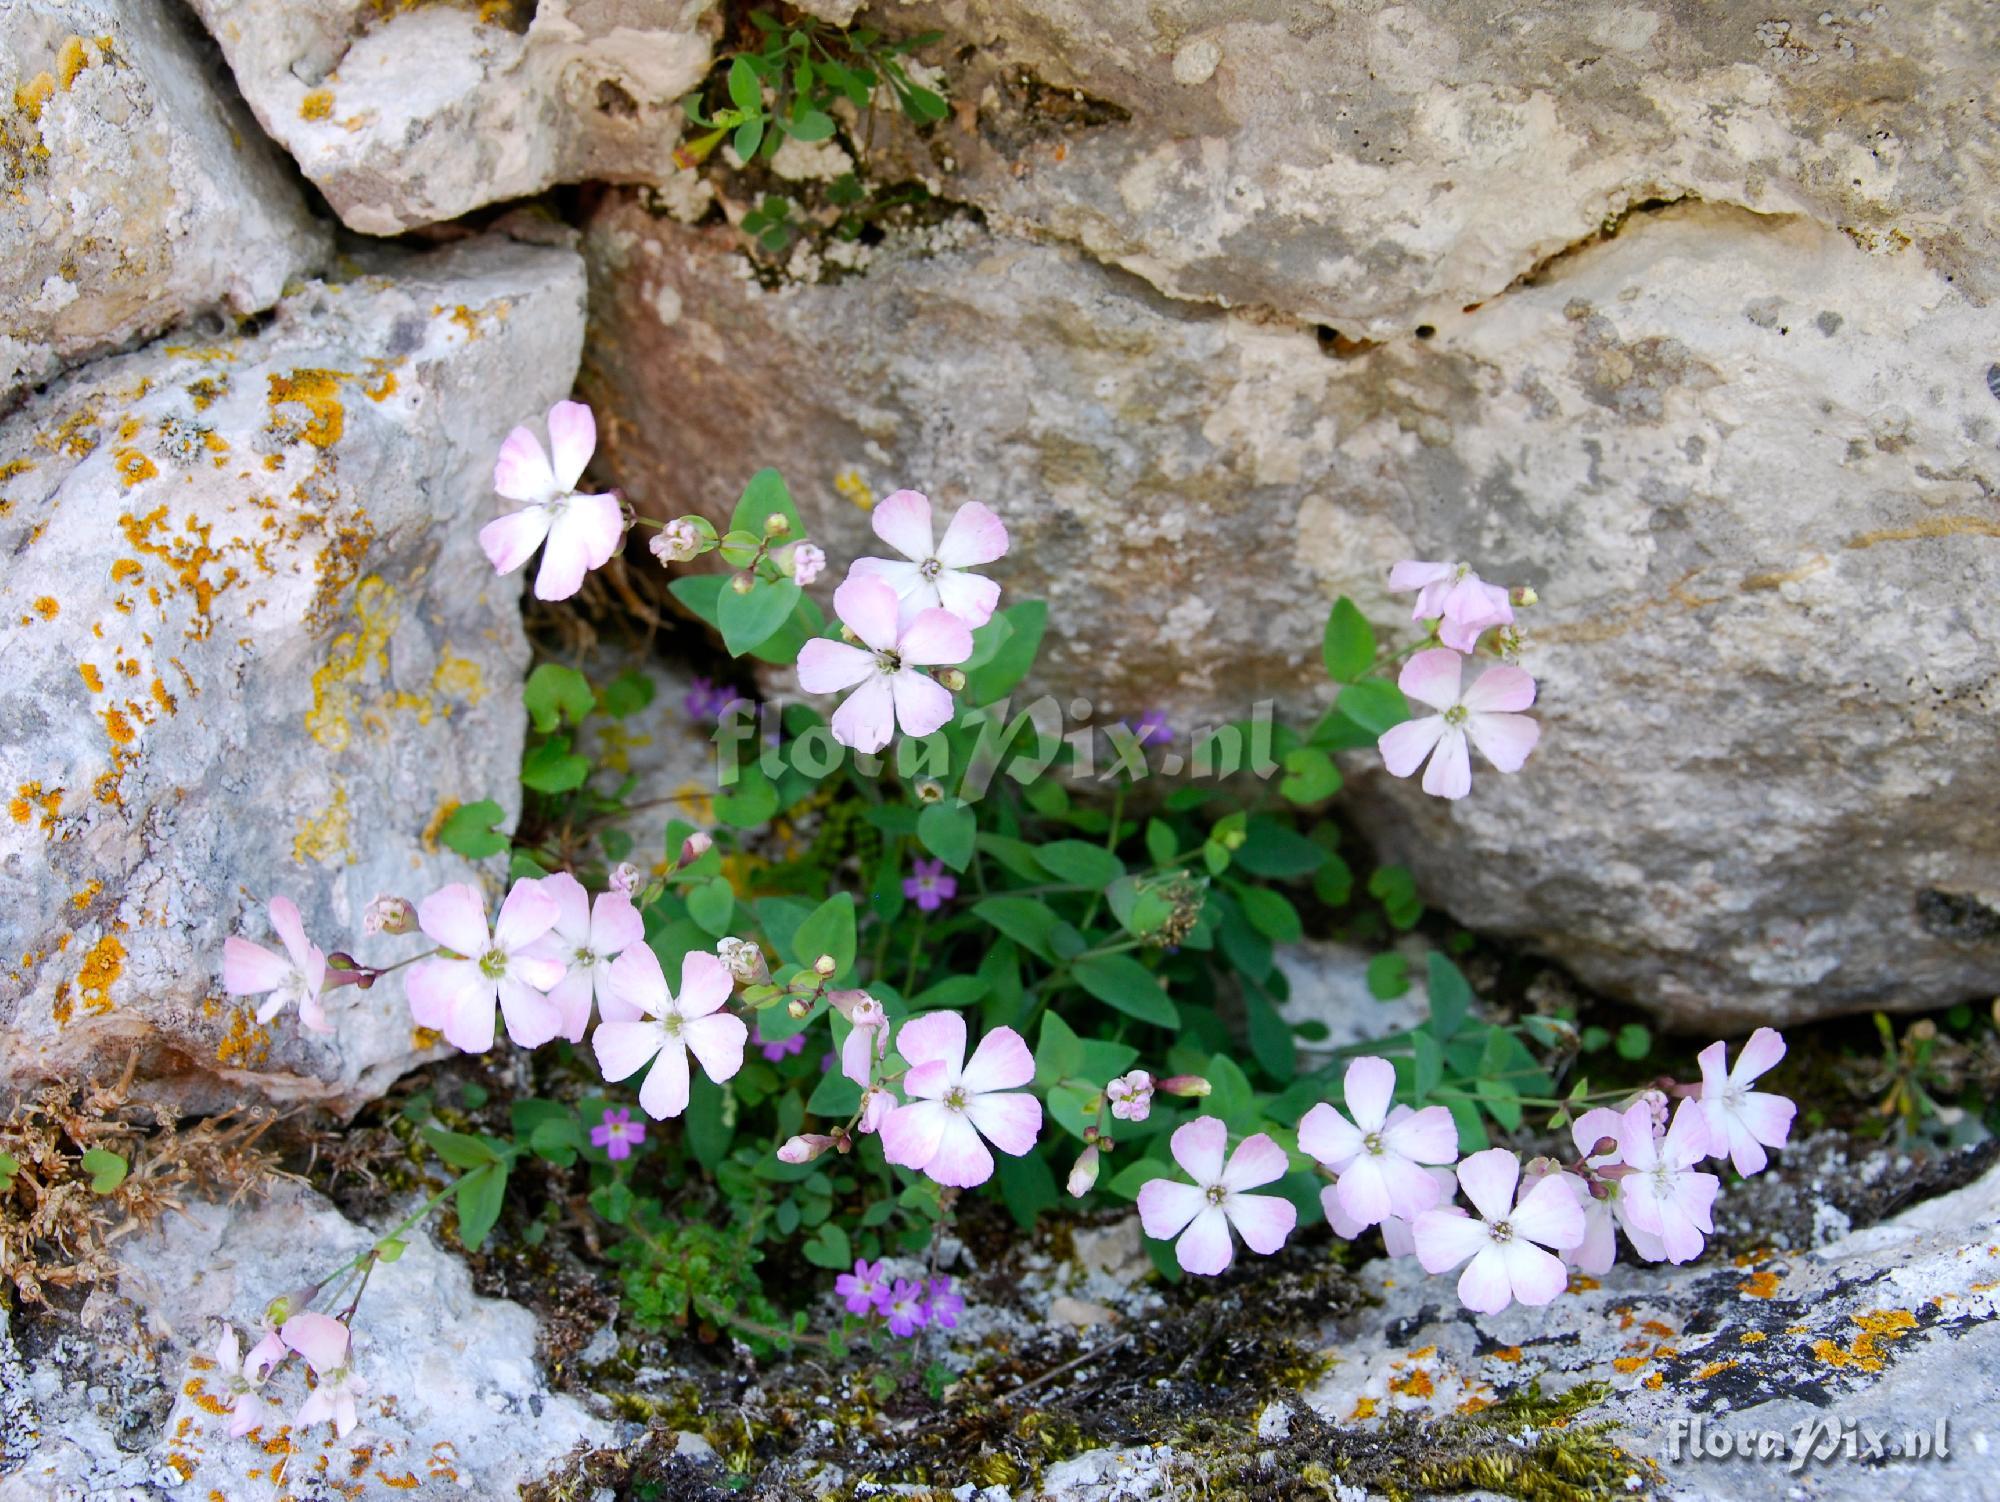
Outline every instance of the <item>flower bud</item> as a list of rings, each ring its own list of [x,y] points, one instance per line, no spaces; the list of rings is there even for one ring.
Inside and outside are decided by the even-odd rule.
[[[949,691],[954,692],[962,691],[966,686],[965,674],[957,668],[948,668],[937,674],[937,681]]]
[[[629,897],[643,882],[643,875],[636,866],[629,862],[621,862],[611,870],[608,876],[608,884],[611,891]]]
[[[1068,1177],[1066,1188],[1071,1197],[1084,1197],[1094,1185],[1098,1176],[1100,1154],[1097,1147],[1088,1145],[1078,1157]]]
[[[415,907],[405,898],[378,894],[368,904],[363,917],[364,933],[401,935],[413,931],[417,925]]]
[[[828,1149],[837,1145],[835,1137],[822,1134],[804,1134],[793,1136],[777,1150],[777,1156],[781,1161],[792,1164],[811,1162]]]
[[[790,519],[780,512],[774,512],[767,515],[764,525],[765,534],[769,537],[777,538],[789,535],[791,528]]]
[[[738,573],[731,578],[730,588],[739,595],[747,595],[752,591],[755,585],[755,579],[748,573]]]
[[[1208,1096],[1212,1090],[1211,1083],[1203,1077],[1190,1075],[1180,1075],[1157,1081],[1156,1089],[1176,1097],[1197,1098]]]
[[[794,997],[787,1004],[787,1015],[794,1020],[802,1020],[807,1017],[811,1009],[811,1003],[804,998]]]
[[[814,973],[823,978],[829,978],[836,974],[839,967],[836,958],[830,954],[822,953],[815,961],[813,967]]]
[[[1524,607],[1531,607],[1537,605],[1539,598],[1537,593],[1532,587],[1522,586],[1516,588],[1511,592],[1513,605]]]
[[[334,951],[326,955],[327,968],[337,972],[351,972],[361,968],[353,956],[343,951]]]
[[[941,784],[934,779],[921,779],[915,786],[915,794],[919,802],[928,804],[940,802],[944,796],[944,790]]]
[[[690,865],[713,848],[713,837],[705,831],[695,831],[685,839],[680,851],[678,865],[683,866]]]
[[[649,543],[649,548],[663,564],[688,561],[698,556],[714,543],[714,527],[703,518],[692,516],[683,516],[667,523]]]
[[[746,986],[758,985],[769,977],[764,953],[754,941],[732,937],[726,937],[718,941],[716,952],[719,958],[737,982]]]

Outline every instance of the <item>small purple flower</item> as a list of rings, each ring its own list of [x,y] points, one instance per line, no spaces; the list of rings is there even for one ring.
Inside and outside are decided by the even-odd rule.
[[[1174,732],[1162,709],[1149,709],[1142,716],[1135,727],[1121,721],[1132,733],[1138,745],[1165,744],[1174,740]]]
[[[630,1157],[637,1145],[643,1142],[646,1134],[645,1122],[633,1122],[630,1109],[606,1108],[598,1125],[592,1127],[590,1135],[592,1144],[605,1150],[610,1160],[621,1161]]]
[[[733,685],[717,684],[705,677],[698,676],[692,679],[689,690],[682,698],[682,707],[689,718],[697,723],[717,721],[730,704],[747,696]]]
[[[845,1301],[845,1306],[850,1314],[863,1315],[886,1311],[891,1292],[882,1274],[882,1261],[871,1264],[863,1260],[856,1260],[853,1272],[840,1274],[836,1279],[835,1290]]]
[[[964,1298],[951,1290],[952,1279],[948,1276],[940,1276],[929,1280],[922,1304],[922,1308],[928,1322],[940,1328],[952,1329],[957,1327],[958,1316],[965,1308]]]
[[[942,860],[918,860],[913,863],[913,874],[903,881],[903,891],[906,898],[913,900],[922,912],[936,911],[946,901],[955,897],[957,886],[955,877],[945,872]]]
[[[889,1332],[894,1336],[907,1337],[914,1335],[927,1323],[929,1316],[928,1308],[923,1299],[923,1285],[910,1280],[897,1279],[883,1306],[883,1312],[887,1315]]]
[[[766,1039],[761,1031],[761,1021],[757,1031],[756,1041],[764,1058],[771,1062],[777,1062],[786,1057],[802,1052],[805,1046],[804,1034],[796,1034],[790,1038],[775,1042]]]

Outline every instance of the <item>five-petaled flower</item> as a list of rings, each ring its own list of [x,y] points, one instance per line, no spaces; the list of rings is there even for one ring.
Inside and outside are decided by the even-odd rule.
[[[479,543],[497,572],[504,575],[522,566],[540,545],[545,549],[533,590],[539,600],[562,600],[577,593],[587,572],[606,563],[618,547],[624,531],[623,506],[615,494],[580,494],[574,489],[596,446],[596,427],[589,406],[564,400],[551,409],[547,419],[553,463],[530,428],[516,426],[503,443],[494,471],[494,488],[502,497],[525,503],[525,508],[486,524],[479,534]]]
[[[241,1352],[238,1334],[233,1325],[225,1325],[214,1355],[233,1415],[227,1431],[231,1438],[241,1437],[276,1416],[277,1410],[258,1390],[273,1365],[284,1356],[283,1342],[277,1342],[275,1351],[269,1350],[276,1337],[268,1337],[244,1357]]]
[[[626,891],[612,890],[598,894],[594,901],[572,874],[559,871],[540,880],[541,890],[557,904],[557,918],[550,931],[551,948],[567,969],[547,995],[560,1014],[560,1036],[571,1042],[581,1042],[590,1021],[593,997],[603,1010],[604,984],[614,960],[629,947],[644,940],[644,923]]]
[[[1710,1156],[1728,1156],[1739,1174],[1747,1176],[1761,1171],[1767,1165],[1766,1147],[1785,1147],[1797,1106],[1786,1097],[1749,1089],[1750,1084],[1771,1069],[1785,1056],[1783,1036],[1768,1027],[1758,1027],[1746,1041],[1733,1068],[1728,1068],[1726,1044],[1715,1041],[1697,1056],[1702,1075],[1700,1102],[1708,1134]]]
[[[927,860],[919,858],[913,862],[911,875],[903,880],[903,895],[915,903],[918,909],[925,912],[935,911],[956,895],[957,885],[956,878],[946,872],[942,860]]]
[[[1155,1084],[1150,1074],[1143,1070],[1134,1070],[1109,1082],[1105,1091],[1113,1118],[1139,1122],[1148,1119]]]
[[[1232,1225],[1251,1249],[1261,1255],[1272,1255],[1282,1246],[1296,1224],[1296,1208],[1283,1197],[1244,1192],[1277,1181],[1287,1170],[1286,1153],[1267,1135],[1258,1133],[1244,1139],[1224,1163],[1229,1131],[1220,1117],[1204,1116],[1176,1128],[1170,1143],[1175,1160],[1194,1182],[1190,1184],[1154,1178],[1141,1187],[1137,1201],[1144,1230],[1155,1239],[1177,1239],[1176,1257],[1183,1270],[1196,1275],[1220,1275],[1233,1261]]]
[[[536,879],[523,879],[508,893],[489,934],[483,897],[476,887],[463,883],[447,885],[422,900],[418,910],[420,928],[446,952],[419,961],[405,984],[413,1018],[422,1026],[439,1030],[448,1041],[465,1052],[482,1053],[492,1046],[495,1034],[494,1007],[497,998],[511,1040],[520,1047],[534,1048],[559,1035],[564,1021],[560,1010],[544,993],[564,978],[565,964],[549,935],[559,915],[558,905]]]
[[[638,1095],[641,1107],[656,1120],[680,1115],[688,1105],[690,1085],[688,1056],[691,1051],[711,1080],[721,1084],[740,1070],[749,1029],[740,1018],[722,1011],[734,990],[729,973],[714,954],[692,951],[683,958],[679,995],[670,992],[658,959],[646,943],[628,948],[613,965],[607,981],[607,996],[636,1020],[600,1022],[591,1040],[606,1080],[621,1081],[652,1063]]]
[[[1705,1234],[1712,1234],[1711,1207],[1721,1184],[1717,1176],[1692,1168],[1709,1153],[1709,1140],[1700,1102],[1683,1099],[1663,1137],[1656,1134],[1651,1106],[1643,1101],[1628,1108],[1620,1118],[1618,1139],[1621,1161],[1631,1170],[1620,1182],[1622,1204],[1630,1224],[1659,1239],[1667,1261],[1687,1263],[1702,1252]]]
[[[1512,1151],[1498,1147],[1472,1154],[1457,1165],[1457,1179],[1478,1214],[1469,1217],[1455,1206],[1442,1206],[1424,1212],[1413,1224],[1415,1251],[1425,1270],[1436,1275],[1466,1263],[1457,1287],[1463,1305],[1479,1313],[1496,1313],[1515,1301],[1534,1307],[1551,1302],[1567,1287],[1568,1274],[1560,1258],[1545,1248],[1566,1249],[1580,1245],[1585,1235],[1584,1215],[1571,1190],[1553,1176],[1536,1182],[1515,1202],[1521,1162]]]
[[[1479,635],[1488,627],[1513,623],[1514,617],[1507,589],[1483,582],[1467,563],[1405,561],[1392,566],[1389,583],[1390,592],[1418,592],[1411,619],[1439,618],[1439,640],[1453,650],[1469,654],[1474,650]]]
[[[1356,1057],[1348,1066],[1344,1081],[1344,1096],[1353,1120],[1325,1102],[1315,1105],[1299,1123],[1298,1147],[1338,1175],[1336,1184],[1321,1192],[1330,1220],[1336,1196],[1346,1222],[1364,1229],[1392,1217],[1412,1221],[1439,1201],[1439,1185],[1424,1165],[1450,1165],[1457,1157],[1458,1129],[1448,1109],[1439,1105],[1416,1110],[1392,1106],[1395,1068],[1386,1058]]]
[[[1032,1095],[1018,1091],[1034,1078],[1034,1059],[1020,1035],[1010,1027],[996,1027],[984,1035],[969,1061],[965,1059],[966,1033],[964,1018],[956,1012],[937,1012],[906,1021],[896,1035],[896,1048],[910,1066],[902,1085],[911,1102],[891,1111],[879,1130],[888,1162],[922,1172],[943,1185],[963,1188],[985,1183],[996,1167],[982,1137],[1009,1155],[1020,1156],[1032,1149],[1042,1124],[1042,1104]]]
[[[835,1293],[843,1299],[848,1312],[857,1316],[880,1312],[890,1297],[890,1282],[883,1275],[883,1263],[879,1260],[872,1264],[864,1260],[857,1260],[851,1273],[841,1273],[835,1280]]]
[[[1535,681],[1520,668],[1504,665],[1491,666],[1461,692],[1463,657],[1456,651],[1440,648],[1419,652],[1405,664],[1398,681],[1404,694],[1440,712],[1396,725],[1379,738],[1378,748],[1391,775],[1406,778],[1430,757],[1422,785],[1424,792],[1450,799],[1464,798],[1471,786],[1468,738],[1497,769],[1508,774],[1519,770],[1539,739],[1539,724],[1519,713],[1535,703]]]
[[[225,939],[223,963],[224,989],[230,996],[268,994],[255,1013],[258,1024],[268,1023],[288,1004],[295,1004],[302,1024],[321,1033],[333,1031],[326,1021],[321,996],[328,967],[324,953],[306,939],[299,909],[288,897],[273,895],[268,906],[271,924],[285,948],[284,956],[234,935]]]
[[[621,1161],[631,1157],[636,1147],[644,1141],[647,1127],[643,1121],[634,1121],[629,1109],[606,1107],[603,1112],[600,1122],[591,1128],[590,1137],[593,1146],[603,1149],[610,1160]]]
[[[926,1280],[923,1307],[928,1322],[935,1327],[946,1329],[956,1328],[958,1315],[965,1309],[964,1298],[952,1290],[952,1279],[948,1276],[941,1275]]]
[[[906,735],[921,737],[938,730],[953,718],[953,700],[945,687],[920,669],[963,663],[972,652],[971,634],[963,619],[943,609],[924,609],[899,625],[897,597],[887,582],[852,574],[835,592],[835,611],[862,646],[820,637],[804,643],[797,661],[798,680],[807,693],[829,693],[854,690],[833,714],[830,728],[837,742],[863,752],[880,751],[898,724]]]
[[[882,1312],[886,1315],[890,1334],[900,1337],[912,1336],[927,1323],[928,1312],[923,1299],[923,1284],[910,1280],[897,1278],[882,1303]]]
[[[339,1437],[344,1439],[357,1423],[357,1400],[367,1394],[367,1385],[354,1371],[350,1362],[350,1332],[347,1325],[325,1314],[306,1312],[292,1316],[282,1327],[283,1343],[304,1357],[317,1382],[296,1416],[295,1423],[300,1429],[324,1420],[331,1420]]]
[[[849,579],[872,577],[888,583],[898,600],[905,624],[926,609],[939,607],[960,619],[969,628],[981,627],[992,617],[1001,589],[993,580],[963,571],[992,562],[1007,553],[1009,542],[1005,526],[992,510],[979,502],[967,503],[955,513],[941,541],[935,542],[931,502],[923,493],[906,489],[895,492],[875,507],[870,520],[877,536],[905,557],[901,561],[862,556],[851,564]]]

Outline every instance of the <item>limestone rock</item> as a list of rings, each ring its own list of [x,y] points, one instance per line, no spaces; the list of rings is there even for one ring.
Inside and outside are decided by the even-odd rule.
[[[535,3],[381,5],[378,0],[193,0],[194,8],[223,48],[245,97],[270,136],[285,146],[351,229],[386,235],[582,179],[659,183],[676,172],[671,154],[685,120],[680,101],[707,75],[710,48],[697,23],[711,0],[541,0]]]
[[[1520,777],[1476,773],[1473,797],[1449,806],[1383,776],[1359,776],[1354,812],[1458,919],[1542,947],[1592,983],[1698,1027],[1950,1002],[2000,986],[2000,826],[1989,750],[2000,584],[2000,412],[1985,382],[2000,322],[1910,250],[1863,243],[1808,220],[1691,203],[1644,214],[1477,311],[1349,359],[1307,327],[1171,301],[1071,250],[947,226],[922,243],[885,244],[863,278],[767,290],[745,274],[732,232],[657,221],[629,197],[607,203],[587,235],[597,321],[585,388],[612,413],[606,471],[655,514],[724,509],[757,465],[780,466],[836,562],[875,547],[855,501],[914,484],[950,507],[975,498],[999,507],[1015,540],[1000,574],[1013,596],[1050,600],[1041,686],[1088,699],[1100,721],[1159,706],[1180,729],[1234,717],[1266,697],[1302,720],[1326,701],[1317,644],[1327,605],[1346,592],[1388,628],[1408,610],[1382,591],[1388,566],[1402,556],[1475,558],[1488,575],[1539,589],[1524,664],[1542,680],[1543,744]]]
[[[519,576],[497,581],[475,542],[478,525],[495,513],[490,467],[503,434],[567,393],[581,343],[583,278],[575,252],[483,239],[422,258],[395,256],[345,282],[307,284],[256,334],[159,343],[64,378],[0,427],[0,611],[8,671],[0,689],[0,780],[10,812],[0,823],[0,1037],[7,1085],[119,1068],[136,1048],[147,1088],[199,1106],[260,1094],[352,1107],[418,1056],[398,982],[329,993],[335,1036],[308,1035],[289,1013],[265,1028],[219,991],[219,953],[231,932],[271,943],[262,909],[274,892],[292,896],[319,944],[381,962],[411,952],[411,939],[361,938],[362,909],[380,891],[418,897],[469,868],[435,843],[436,827],[457,802],[494,797],[514,816],[523,728]]]
[[[1458,1305],[1449,1278],[1426,1277],[1412,1264],[1371,1263],[1362,1278],[1381,1301],[1330,1331],[1337,1364],[1305,1398],[1329,1422],[1380,1424],[1399,1414],[1448,1413],[1471,1401],[1489,1402],[1536,1379],[1550,1395],[1585,1381],[1607,1382],[1613,1391],[1579,1420],[1612,1419],[1616,1444],[1660,1468],[1652,1480],[1675,1498],[1756,1502],[1807,1495],[1830,1502],[1863,1502],[1886,1495],[2000,1498],[1989,1456],[2000,1385],[2000,1334],[1994,1292],[2000,1284],[2000,1169],[1968,1186],[1809,1253],[1768,1253],[1733,1263],[1707,1259],[1682,1268],[1619,1264],[1598,1284],[1575,1289],[1547,1307],[1473,1316]],[[1830,1431],[1834,1450],[1804,1464],[1810,1493],[1788,1460],[1753,1452],[1765,1433],[1819,1447]],[[1927,1459],[1912,1454],[1919,1433],[1934,1447]],[[1859,1453],[1848,1459],[1843,1446],[1851,1428]],[[1869,1435],[1881,1439],[1885,1453],[1869,1457]],[[1753,1453],[1736,1454],[1738,1436],[1747,1436]],[[1934,1453],[1941,1425],[1948,1455]]]
[[[202,55],[207,43],[174,5],[157,0],[17,0],[6,10],[6,47],[0,51],[0,410],[17,393],[81,359],[156,334],[199,313],[256,313],[274,304],[287,280],[316,268],[327,252],[327,232],[308,212],[295,181],[253,123],[224,71]]]
[[[239,1496],[276,1462],[301,1479],[324,1468],[369,1495],[446,1498],[510,1496],[580,1444],[604,1444],[610,1431],[569,1396],[551,1392],[535,1366],[535,1317],[518,1305],[475,1295],[465,1263],[416,1232],[399,1261],[374,1270],[354,1321],[353,1363],[369,1387],[355,1431],[338,1441],[325,1423],[303,1431],[284,1421],[235,1440],[227,1438],[226,1389],[212,1358],[223,1320],[254,1341],[269,1300],[321,1278],[375,1239],[309,1190],[286,1189],[268,1203],[227,1208],[196,1203],[149,1235],[123,1243],[119,1287],[92,1293],[78,1337],[60,1339],[24,1360],[0,1331],[0,1374],[10,1415],[20,1421],[0,1470],[0,1502],[39,1502],[52,1497]],[[297,1360],[268,1383],[270,1399],[295,1413],[306,1391]]]

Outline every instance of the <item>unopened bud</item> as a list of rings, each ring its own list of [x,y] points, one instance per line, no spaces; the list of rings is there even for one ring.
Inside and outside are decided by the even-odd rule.
[[[1933,1040],[1937,1035],[1937,1027],[1933,1020],[1926,1018],[1913,1022],[1908,1031],[1908,1035],[1913,1041],[1926,1042]]]
[[[788,1002],[787,1009],[788,1016],[794,1020],[802,1020],[807,1017],[811,1009],[811,1004],[803,998],[795,997]]]
[[[944,796],[944,789],[940,783],[934,779],[922,779],[915,786],[915,795],[920,802],[928,804],[940,802]]]
[[[413,905],[407,899],[386,895],[378,895],[370,901],[363,915],[363,930],[367,934],[383,933],[397,935],[409,933],[417,926],[416,913]]]
[[[1227,850],[1234,851],[1241,848],[1246,841],[1247,835],[1245,830],[1238,828],[1229,831],[1220,837],[1220,841]]]
[[[811,1162],[828,1149],[837,1145],[834,1137],[822,1134],[802,1134],[793,1136],[777,1150],[777,1157],[784,1162],[794,1164]]]
[[[755,580],[748,573],[738,573],[731,579],[731,587],[734,592],[740,595],[746,595],[754,589]]]
[[[1610,1135],[1598,1139],[1594,1144],[1588,1156],[1593,1157],[1607,1156],[1614,1153],[1618,1150],[1618,1140]]]
[[[967,683],[964,673],[956,668],[948,668],[937,674],[937,681],[949,691],[954,692],[962,691]]]
[[[1514,589],[1511,593],[1513,605],[1524,607],[1531,607],[1537,605],[1539,598],[1537,593],[1532,587],[1522,586]]]
[[[1179,1075],[1156,1081],[1155,1089],[1178,1097],[1191,1098],[1207,1097],[1212,1091],[1211,1083],[1203,1077],[1191,1075]]]
[[[788,517],[779,512],[774,512],[766,516],[764,530],[768,537],[783,537],[791,532],[791,524]]]
[[[681,848],[679,858],[679,865],[686,866],[696,861],[713,847],[713,837],[705,831],[696,831],[685,839]]]
[[[1099,1129],[1094,1125],[1085,1128],[1083,1139],[1086,1143],[1093,1146],[1098,1142],[1100,1135]]]
[[[1094,1185],[1098,1176],[1100,1154],[1097,1146],[1087,1146],[1079,1156],[1068,1177],[1066,1188],[1072,1197],[1084,1197]]]
[[[819,977],[829,978],[836,974],[839,967],[836,958],[830,954],[823,953],[814,961],[813,970]]]
[[[336,971],[354,971],[361,968],[356,960],[350,955],[342,951],[335,951],[326,955],[326,962],[329,969]]]

